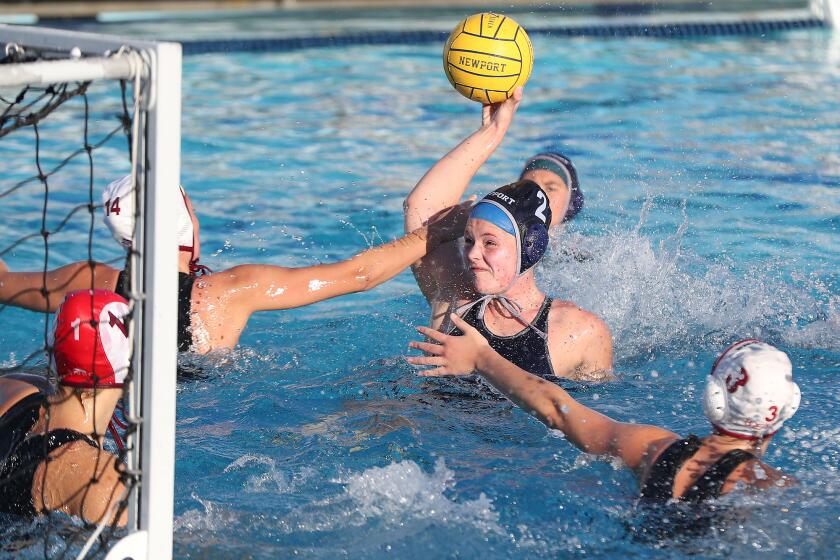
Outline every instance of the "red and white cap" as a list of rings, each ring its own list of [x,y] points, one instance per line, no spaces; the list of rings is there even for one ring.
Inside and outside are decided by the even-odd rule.
[[[116,241],[128,249],[132,246],[135,227],[135,189],[131,174],[108,184],[102,194],[104,221]],[[183,187],[179,187],[181,192],[176,209],[177,213],[177,241],[181,251],[192,252],[194,245],[194,233],[193,222],[186,203],[185,193]]]
[[[778,431],[786,420],[793,416],[800,404],[801,396],[799,387],[793,380],[791,362],[786,354],[769,344],[752,339],[745,339],[730,346],[718,357],[713,366],[703,396],[704,412],[711,423],[721,433],[739,438],[754,439],[770,436]]]
[[[126,300],[113,292],[104,290],[78,290],[68,294],[56,313],[51,343],[53,347],[53,366],[61,385],[86,388],[101,388],[122,387],[129,369],[131,347],[128,334],[128,322],[129,306]]]

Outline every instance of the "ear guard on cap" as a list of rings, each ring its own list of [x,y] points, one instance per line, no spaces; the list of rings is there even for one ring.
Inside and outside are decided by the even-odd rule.
[[[523,270],[529,269],[539,262],[548,247],[549,239],[548,229],[542,223],[532,223],[527,229],[523,236],[522,247],[521,266]]]
[[[727,415],[727,411],[726,386],[717,378],[711,375],[709,375],[703,396],[703,409],[706,416],[712,424],[719,424]]]
[[[488,203],[498,207],[507,215],[511,223],[515,224],[517,241],[519,254],[518,259],[519,263],[518,274],[523,274],[537,263],[543,256],[548,245],[548,227],[551,222],[552,213],[548,201],[548,197],[538,184],[529,180],[521,180],[515,183],[509,184],[499,188],[486,195],[479,204]]]

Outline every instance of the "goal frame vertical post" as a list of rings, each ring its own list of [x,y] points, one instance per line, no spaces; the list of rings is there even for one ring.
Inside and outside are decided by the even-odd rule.
[[[134,363],[138,365],[140,374],[134,381],[134,393],[130,396],[136,415],[142,419],[138,427],[140,447],[136,450],[140,471],[139,496],[133,495],[129,504],[129,524],[138,529],[115,544],[106,556],[106,560],[141,559],[171,559],[173,552],[173,534],[177,348],[177,288],[178,254],[175,227],[180,193],[181,97],[181,45],[176,43],[160,43],[144,50],[151,64],[151,91],[145,113],[146,140],[135,164],[137,184],[143,203],[145,219],[135,225],[136,250],[144,256],[134,271],[145,295],[135,308],[135,313],[141,318],[142,330],[134,334],[138,337],[134,348],[144,350]]]
[[[177,281],[178,253],[175,228],[180,184],[181,108],[181,45],[161,42],[153,50],[152,104],[148,113],[146,213],[144,237],[145,263],[154,262],[153,268],[144,265],[143,338],[144,355],[140,357],[143,387],[141,407],[143,421],[140,427],[142,433],[140,454],[141,476],[139,507],[139,530],[147,534],[146,557],[150,559],[166,559],[172,557],[173,539],[177,352],[177,313],[172,312],[178,308]]]

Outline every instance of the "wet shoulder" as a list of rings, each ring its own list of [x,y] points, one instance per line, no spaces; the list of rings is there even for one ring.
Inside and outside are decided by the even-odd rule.
[[[572,301],[562,300],[553,300],[548,318],[550,331],[553,331],[575,337],[595,336],[600,337],[605,335],[610,336],[609,328],[603,320],[597,315],[580,307]]]
[[[40,391],[37,387],[25,381],[11,378],[0,379],[0,418],[15,405],[23,399]]]
[[[757,459],[751,459],[743,463],[730,474],[723,487],[721,493],[726,494],[734,490],[740,485],[745,485],[754,490],[763,490],[776,487],[786,487],[795,485],[797,482],[795,478]]]

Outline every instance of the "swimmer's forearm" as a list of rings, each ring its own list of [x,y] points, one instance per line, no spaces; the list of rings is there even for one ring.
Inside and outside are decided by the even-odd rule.
[[[574,445],[585,452],[599,454],[610,453],[612,448],[609,435],[615,422],[607,417],[577,402],[562,388],[522,369],[505,359],[488,346],[481,351],[476,363],[477,369],[484,378],[513,402],[534,416],[550,428],[562,431],[567,439]]]
[[[416,261],[423,257],[432,244],[437,245],[440,241],[435,235],[429,235],[429,226],[422,226],[398,239],[382,245],[371,248],[351,258],[349,262],[359,291],[368,290],[394,277]]]
[[[63,300],[66,294],[75,290],[93,287],[114,290],[118,272],[110,266],[98,263],[78,262],[47,272],[45,276],[44,272],[12,272],[0,270],[0,302],[38,312],[54,312]]]
[[[428,245],[436,241],[430,241],[429,228],[424,226],[394,241],[368,249],[348,259],[332,263],[294,269],[269,265],[241,265],[222,273],[233,279],[237,289],[221,288],[229,291],[229,305],[248,308],[251,312],[278,309],[289,309],[340,296],[371,289],[399,274],[426,253]]]
[[[491,127],[482,127],[467,138],[437,162],[420,180],[406,199],[404,203],[406,231],[410,231],[422,225],[434,214],[440,210],[458,203],[461,199],[472,178],[495,150],[501,141],[501,136]]]

